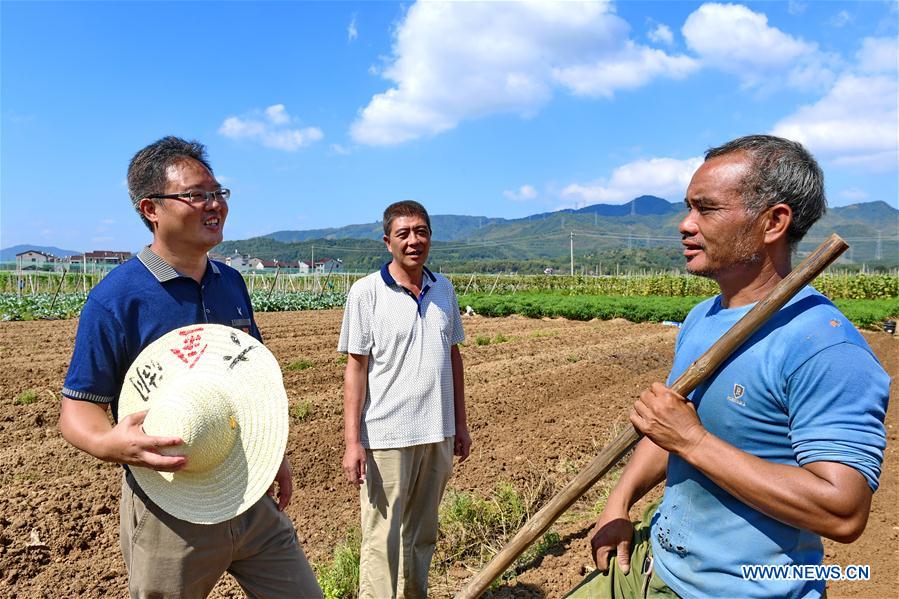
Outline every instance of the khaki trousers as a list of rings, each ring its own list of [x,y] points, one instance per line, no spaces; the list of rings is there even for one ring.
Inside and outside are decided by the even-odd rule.
[[[120,544],[129,574],[129,592],[132,599],[205,598],[225,571],[231,573],[250,599],[320,598],[323,594],[297,540],[294,527],[286,514],[278,511],[275,502],[266,495],[244,513],[228,521],[211,525],[193,524],[173,517],[151,502],[145,501],[124,481],[120,513]]]
[[[362,523],[362,541],[360,553],[360,598],[368,599],[409,598],[427,597],[428,573],[436,542],[438,526],[438,506],[452,471],[453,449],[453,438],[449,437],[441,442],[397,449],[367,450],[366,481],[360,491]]]

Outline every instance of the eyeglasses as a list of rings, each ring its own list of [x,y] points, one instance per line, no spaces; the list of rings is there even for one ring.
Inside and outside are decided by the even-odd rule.
[[[231,193],[230,189],[224,188],[213,191],[199,191],[191,190],[186,192],[170,194],[153,194],[146,196],[146,199],[172,199],[180,201],[195,207],[203,206],[210,207],[213,201],[217,201],[221,204],[225,204],[229,201]]]

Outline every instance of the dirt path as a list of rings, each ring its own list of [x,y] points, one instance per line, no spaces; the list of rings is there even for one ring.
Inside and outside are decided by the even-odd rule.
[[[664,379],[670,363],[676,330],[659,325],[609,321],[576,322],[517,318],[489,319],[477,317],[465,319],[468,341],[463,349],[474,452],[470,460],[458,468],[450,484],[460,490],[486,492],[498,481],[509,481],[523,489],[540,483],[561,486],[627,423],[626,414],[636,394],[653,380]],[[124,597],[127,579],[118,548],[119,468],[95,461],[66,445],[56,430],[59,393],[71,351],[76,321],[0,323],[0,559],[0,596],[37,597]],[[292,405],[308,401],[312,412],[305,420],[292,419],[288,450],[296,477],[294,501],[288,509],[310,560],[322,563],[357,520],[357,492],[342,480],[342,365],[335,350],[340,311],[317,312],[264,314],[258,319],[267,343],[284,366],[303,359],[312,363],[312,368],[285,371],[285,382]],[[884,471],[865,535],[851,546],[826,543],[827,564],[871,564],[872,581],[864,582],[831,584],[830,597],[894,597],[899,586],[899,532],[897,518],[896,387],[887,420],[889,443]],[[564,544],[495,593],[502,597],[558,597],[574,585],[590,565],[587,537],[594,505],[602,495],[602,488],[591,491],[556,527]],[[864,334],[894,379],[899,375],[899,340],[882,333]],[[432,595],[442,597],[461,587],[466,572],[452,568],[446,578],[432,581]],[[226,577],[211,595],[217,598],[243,596]],[[36,391],[36,402],[20,406],[14,399],[24,390]]]

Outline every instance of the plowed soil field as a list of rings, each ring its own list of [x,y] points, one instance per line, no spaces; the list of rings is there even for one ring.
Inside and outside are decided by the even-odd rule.
[[[654,380],[664,380],[671,361],[676,329],[655,324],[633,324],[622,320],[581,322],[518,318],[488,319],[475,316],[464,319],[468,341],[462,349],[473,446],[472,458],[457,468],[450,485],[464,491],[486,494],[501,480],[526,490],[542,483],[558,489],[610,439],[628,425],[627,414],[634,397]],[[0,323],[0,597],[126,597],[126,573],[118,548],[118,500],[121,481],[121,468],[95,460],[67,445],[57,431],[59,395],[71,353],[77,320]],[[310,561],[324,563],[358,518],[358,494],[342,477],[342,366],[335,351],[341,311],[259,314],[259,324],[268,345],[284,366],[303,359],[313,364],[304,370],[284,370],[290,403],[311,402],[311,413],[303,419],[292,418],[288,450],[295,474],[295,495],[288,509]],[[871,564],[871,581],[830,584],[829,597],[895,597],[899,588],[899,508],[896,441],[897,401],[895,384],[887,422],[889,443],[885,466],[866,532],[851,546],[826,542],[826,564]],[[588,537],[594,506],[603,493],[601,488],[592,490],[554,527],[563,541],[546,556],[492,593],[498,597],[558,597],[577,583],[591,565]],[[864,332],[867,339],[895,381],[899,374],[899,340],[884,333]],[[432,596],[448,596],[460,588],[468,574],[460,565],[450,566],[445,574],[432,577]],[[235,584],[227,575],[214,590],[212,597],[241,597]],[[14,400],[24,390],[36,391],[36,401],[23,405]]]

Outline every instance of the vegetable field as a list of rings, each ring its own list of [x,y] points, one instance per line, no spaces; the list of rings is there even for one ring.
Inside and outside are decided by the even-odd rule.
[[[544,318],[464,316],[466,341],[462,349],[473,448],[470,459],[456,468],[442,507],[441,532],[430,580],[432,598],[451,597],[520,525],[627,425],[628,410],[642,389],[668,374],[677,329],[659,324],[626,322],[620,319],[583,321]],[[0,322],[0,463],[0,597],[47,598],[99,598],[127,596],[126,575],[118,544],[118,501],[122,469],[86,456],[66,444],[57,431],[59,395],[72,349],[76,320]],[[358,492],[343,479],[341,464],[343,450],[342,383],[345,361],[335,352],[342,311],[336,309],[259,313],[259,326],[268,346],[280,362],[289,399],[290,432],[286,451],[293,467],[295,490],[287,512],[295,523],[301,543],[324,585],[339,597],[351,586],[358,525]],[[590,491],[498,582],[487,598],[556,598],[574,586],[590,568],[589,531],[615,477],[614,471]],[[896,384],[890,408],[886,462],[867,528],[861,539],[849,545],[825,542],[826,564],[870,564],[872,579],[866,582],[834,582],[828,589],[828,597],[894,597],[899,573],[899,549],[896,544],[896,506],[899,502]],[[863,331],[866,338],[895,381],[899,375],[899,341],[885,332]],[[228,576],[213,590],[212,599],[243,597]]]
[[[600,277],[477,275],[450,275],[463,306],[470,305],[479,313],[492,316],[519,314],[530,316],[561,316],[577,320],[624,318],[634,322],[672,320],[683,320],[690,307],[702,299],[718,293],[714,281],[694,276],[671,274],[641,276]],[[887,318],[899,315],[899,277],[867,274],[824,274],[813,285],[831,299],[859,326],[870,326]],[[349,274],[331,278],[308,277],[297,281],[252,275],[249,281],[254,309],[258,312],[268,312],[327,309],[342,307],[348,287],[358,278]],[[86,298],[86,293],[64,291],[78,285],[77,275],[67,275],[65,280],[39,282],[34,289],[53,289],[28,293],[29,284],[20,293],[8,289],[16,287],[9,273],[3,273],[7,279],[0,279],[0,320],[64,319],[77,316]]]

